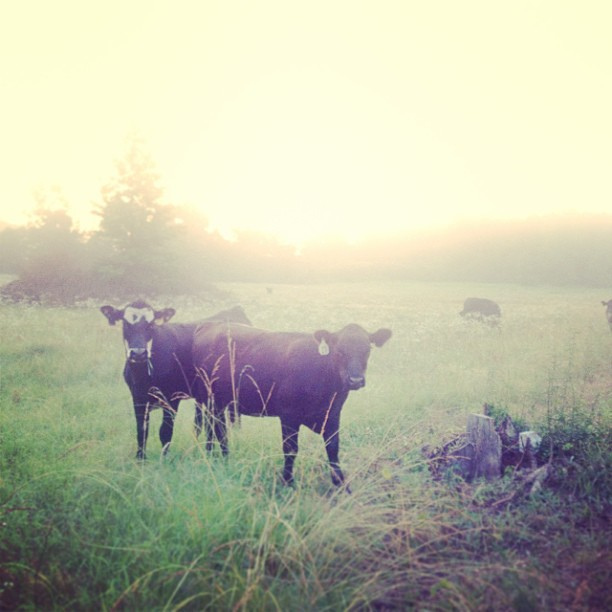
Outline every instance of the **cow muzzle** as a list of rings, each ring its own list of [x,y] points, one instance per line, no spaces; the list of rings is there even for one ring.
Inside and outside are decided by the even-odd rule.
[[[132,363],[137,364],[145,363],[151,359],[152,342],[150,340],[146,342],[142,341],[134,341],[130,342],[126,339],[124,339],[127,360]]]
[[[365,376],[348,376],[347,382],[349,390],[357,390],[365,386]]]
[[[149,356],[146,348],[131,348],[128,353],[128,360],[133,363],[145,363],[148,359]]]

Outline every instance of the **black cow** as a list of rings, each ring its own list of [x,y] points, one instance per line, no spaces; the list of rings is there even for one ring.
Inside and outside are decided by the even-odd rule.
[[[611,332],[612,330],[612,300],[608,300],[607,302],[605,301],[601,301],[602,305],[606,306],[606,316]]]
[[[487,321],[493,324],[497,324],[501,316],[501,310],[498,304],[490,299],[469,297],[465,300],[463,309],[459,314],[465,318],[471,318],[483,321]]]
[[[333,484],[340,485],[345,481],[338,461],[340,416],[342,407],[350,391],[359,389],[365,385],[365,375],[371,344],[381,347],[391,336],[391,330],[381,329],[371,335],[355,323],[334,334],[321,329],[313,334],[272,332],[241,325],[205,324],[198,328],[194,337],[194,364],[198,373],[195,399],[209,406],[214,423],[215,434],[225,455],[228,451],[226,437],[224,410],[231,405],[237,406],[240,413],[253,416],[274,416],[280,418],[284,453],[283,479],[288,485],[293,483],[293,466],[298,450],[298,435],[300,426],[304,425],[323,436],[331,469]]]
[[[101,306],[101,311],[112,325],[119,321],[123,321],[123,338],[126,349],[126,360],[123,375],[132,395],[137,427],[137,458],[145,460],[150,408],[159,406],[163,408],[163,419],[159,433],[164,455],[168,450],[173,434],[174,420],[181,399],[193,396],[192,387],[195,377],[195,372],[192,359],[192,344],[195,330],[203,321],[234,321],[250,326],[250,322],[240,305],[216,314],[202,321],[184,324],[166,324],[175,314],[174,307],[156,311],[144,301],[138,300],[121,309],[109,305]],[[196,404],[195,426],[197,434],[201,432],[202,416],[200,405]]]

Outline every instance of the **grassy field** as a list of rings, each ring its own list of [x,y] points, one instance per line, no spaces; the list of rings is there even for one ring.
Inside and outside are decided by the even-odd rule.
[[[162,414],[153,412],[147,463],[135,462],[135,425],[129,392],[122,380],[123,353],[120,329],[108,326],[97,306],[70,309],[0,306],[0,609],[91,610],[601,610],[612,607],[611,508],[612,338],[599,301],[612,297],[595,290],[440,284],[375,284],[276,286],[271,294],[261,285],[228,284],[210,301],[179,298],[154,303],[177,308],[176,321],[190,321],[239,302],[256,326],[278,330],[335,330],[353,321],[371,331],[390,326],[394,335],[384,347],[372,350],[366,388],[351,394],[343,410],[340,459],[354,494],[333,490],[321,438],[302,429],[294,490],[282,486],[280,425],[276,419],[242,419],[242,428],[231,430],[229,460],[207,455],[193,435],[193,403],[182,402],[170,454],[162,461],[157,433]],[[480,411],[486,401],[555,440],[561,455],[542,491],[530,497],[512,495],[512,476],[493,484],[466,484],[451,476],[434,482],[421,451],[464,429],[467,414]],[[458,317],[465,296],[487,296],[501,303],[503,323],[499,330]]]

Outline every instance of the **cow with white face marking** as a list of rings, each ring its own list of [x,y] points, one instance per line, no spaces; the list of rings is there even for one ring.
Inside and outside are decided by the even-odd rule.
[[[612,300],[607,300],[609,301],[601,301],[602,305],[606,306],[606,312],[605,312],[608,323],[611,331],[612,331]]]
[[[123,374],[132,396],[137,428],[137,458],[145,459],[148,433],[149,413],[153,407],[163,408],[163,418],[159,434],[163,452],[167,452],[173,435],[174,421],[181,399],[193,397],[192,388],[195,377],[192,354],[192,345],[195,329],[201,324],[208,321],[225,322],[235,322],[251,325],[240,305],[199,321],[185,324],[167,324],[176,312],[174,308],[155,310],[144,301],[138,300],[121,309],[105,304],[100,309],[111,326],[122,321],[126,360]],[[202,414],[200,405],[196,404],[195,426],[197,435],[201,432]]]

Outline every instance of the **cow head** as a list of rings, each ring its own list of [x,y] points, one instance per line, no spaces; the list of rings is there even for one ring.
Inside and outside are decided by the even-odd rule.
[[[171,319],[176,312],[172,307],[157,311],[144,301],[138,300],[121,309],[108,305],[104,305],[100,309],[107,319],[110,325],[114,325],[119,321],[123,321],[123,335],[126,351],[127,360],[131,363],[148,363],[151,356],[151,348],[154,326],[163,324]]]
[[[378,347],[383,346],[392,334],[391,330],[383,328],[374,333],[370,334],[358,325],[350,324],[337,333],[331,333],[325,330],[318,330],[314,335],[319,345],[319,352],[322,357],[332,359],[344,386],[349,390],[356,390],[365,386],[365,374],[372,344]]]

